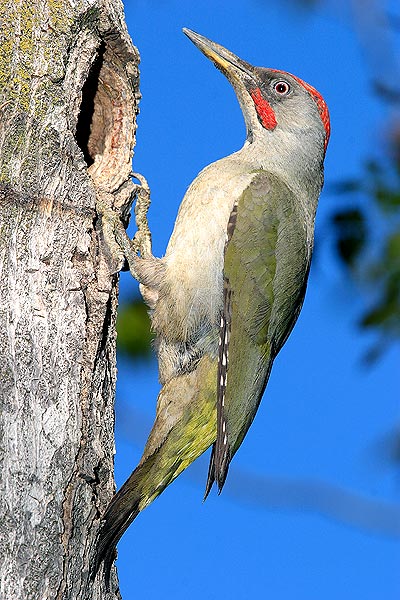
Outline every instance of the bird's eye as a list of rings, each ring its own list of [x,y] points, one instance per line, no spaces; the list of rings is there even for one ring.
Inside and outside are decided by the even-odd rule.
[[[274,84],[274,89],[277,94],[281,96],[283,96],[287,95],[290,91],[290,87],[288,83],[284,81],[279,81]]]

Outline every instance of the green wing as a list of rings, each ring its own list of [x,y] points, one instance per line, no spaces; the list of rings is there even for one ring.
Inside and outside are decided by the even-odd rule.
[[[217,421],[217,439],[213,449],[206,494],[215,479],[220,491],[225,481],[230,461],[240,445],[255,415],[268,380],[273,361],[289,335],[297,319],[303,302],[309,269],[312,242],[308,241],[304,214],[294,195],[280,179],[264,172],[258,172],[250,185],[243,193],[232,212],[228,227],[224,264],[224,306],[221,320],[218,372]]]

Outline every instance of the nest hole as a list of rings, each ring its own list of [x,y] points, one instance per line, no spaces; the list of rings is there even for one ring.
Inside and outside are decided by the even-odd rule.
[[[134,99],[132,93],[132,85],[126,73],[125,65],[121,60],[116,49],[103,41],[98,48],[82,89],[82,98],[78,116],[75,136],[78,145],[82,153],[92,179],[97,183],[109,182],[119,178],[124,165],[130,164],[132,152],[134,129]]]
[[[102,42],[82,89],[82,99],[77,123],[76,138],[78,144],[84,156],[85,161],[89,168],[94,162],[96,154],[102,154],[104,150],[104,144],[105,128],[98,110],[100,79],[100,75],[104,62],[104,57],[106,46],[104,42]]]

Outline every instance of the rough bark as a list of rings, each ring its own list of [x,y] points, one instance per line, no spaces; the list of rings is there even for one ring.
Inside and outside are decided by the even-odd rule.
[[[100,517],[114,490],[113,476],[115,364],[115,327],[118,277],[101,239],[101,222],[96,211],[96,193],[106,194],[118,212],[126,216],[133,187],[129,177],[138,100],[138,55],[127,33],[121,0],[0,0],[0,475],[0,597],[14,600],[114,598],[119,596],[114,572],[110,593],[105,590],[100,576],[93,584],[88,576]]]

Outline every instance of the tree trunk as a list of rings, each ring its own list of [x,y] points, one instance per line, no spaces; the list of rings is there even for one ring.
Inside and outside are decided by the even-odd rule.
[[[99,236],[101,223],[96,211],[96,195],[106,193],[116,211],[126,218],[133,187],[130,176],[138,98],[138,54],[127,33],[121,0],[0,0],[0,353],[0,598],[10,600],[118,598],[115,572],[108,594],[100,576],[92,584],[89,574],[100,517],[114,490],[113,476],[115,365],[115,330],[118,276]]]

